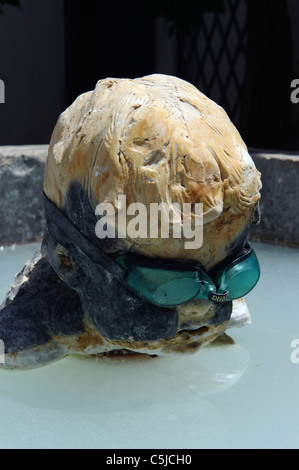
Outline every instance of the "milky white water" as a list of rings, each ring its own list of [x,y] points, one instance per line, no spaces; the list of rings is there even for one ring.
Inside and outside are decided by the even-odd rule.
[[[229,334],[235,343],[208,347],[191,356],[186,356],[129,361],[107,359],[97,360],[69,357],[35,370],[13,371],[0,370],[0,448],[106,448],[110,449],[141,448],[161,449],[220,448],[298,448],[299,442],[299,356],[296,352],[296,338],[299,346],[299,250],[254,243],[261,266],[262,274],[259,284],[246,298],[253,324],[237,329],[230,329]],[[0,304],[13,279],[14,275],[33,254],[39,243],[0,249]]]

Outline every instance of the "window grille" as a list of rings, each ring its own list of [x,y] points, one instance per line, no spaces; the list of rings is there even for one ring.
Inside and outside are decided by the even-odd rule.
[[[247,25],[247,0],[224,0],[224,12],[207,12],[203,14],[198,28],[190,27],[188,31],[179,38],[178,59],[179,75],[196,86],[201,91],[224,108],[233,122],[237,125],[241,106],[242,90],[246,69]]]

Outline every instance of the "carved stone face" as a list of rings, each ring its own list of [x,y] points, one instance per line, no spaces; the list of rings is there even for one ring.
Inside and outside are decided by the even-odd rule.
[[[83,94],[61,115],[52,135],[45,176],[44,193],[87,238],[113,258],[129,250],[154,258],[186,259],[198,261],[208,270],[230,255],[239,251],[245,243],[251,226],[256,221],[260,187],[260,177],[239,134],[223,110],[187,82],[171,76],[153,75],[137,79],[107,79],[99,81],[94,91]],[[216,304],[208,300],[194,300],[172,308],[159,307],[142,300],[123,286],[106,271],[94,263],[64,234],[64,244],[46,229],[42,247],[42,252],[62,280],[79,294],[85,317],[86,335],[80,351],[94,353],[122,349],[159,354],[193,351],[210,342],[226,329],[232,310],[232,302]],[[118,224],[115,238],[99,239],[95,233],[96,221],[95,209],[99,203],[110,203],[117,214],[120,210],[118,199],[120,195],[126,195],[126,204],[142,203],[147,207],[153,202],[170,204],[203,203],[203,245],[196,249],[186,249],[184,235],[180,238],[118,237]],[[127,215],[127,223],[133,218]]]

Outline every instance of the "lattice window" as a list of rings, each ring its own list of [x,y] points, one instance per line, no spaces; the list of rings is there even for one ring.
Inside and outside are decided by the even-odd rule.
[[[233,122],[237,124],[240,111],[242,87],[246,69],[247,21],[247,0],[224,0],[225,12],[208,12],[204,13],[198,29],[192,28],[183,36],[183,42],[180,46],[178,54],[178,63],[181,76],[195,85],[204,93],[223,107]]]

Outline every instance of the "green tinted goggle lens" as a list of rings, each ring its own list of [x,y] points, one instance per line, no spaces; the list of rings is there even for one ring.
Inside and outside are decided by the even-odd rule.
[[[227,262],[226,266],[222,263],[212,270],[212,279],[199,263],[194,262],[159,260],[152,259],[150,263],[147,258],[130,254],[119,257],[116,261],[127,270],[126,281],[128,287],[141,297],[149,302],[162,306],[173,306],[181,304],[193,299],[208,299],[217,302],[237,299],[244,296],[252,290],[259,280],[260,274],[259,264],[256,255],[249,245],[233,260]],[[165,268],[157,267],[157,263],[165,264]]]

